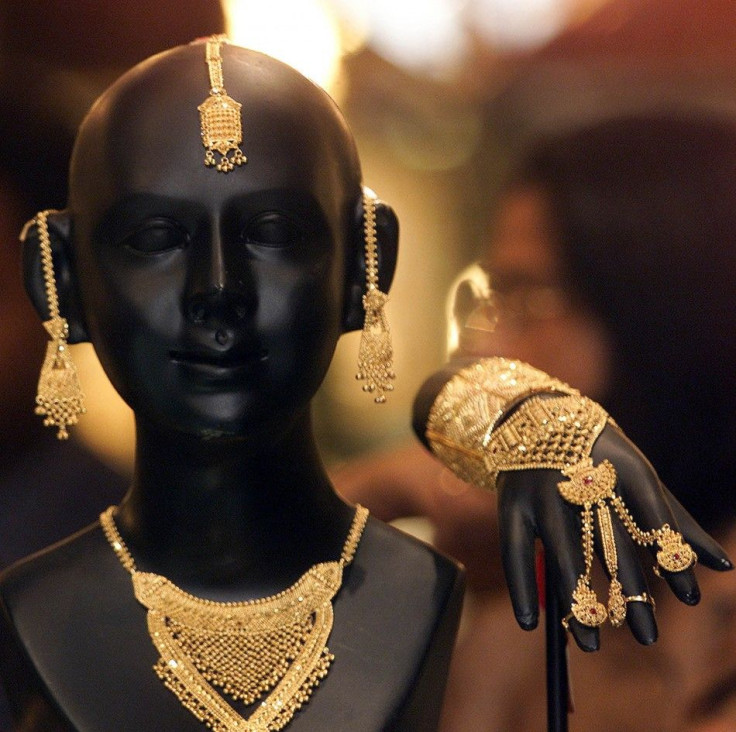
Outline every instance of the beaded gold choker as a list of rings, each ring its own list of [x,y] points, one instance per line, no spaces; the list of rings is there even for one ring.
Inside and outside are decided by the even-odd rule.
[[[245,602],[218,602],[193,596],[160,575],[139,571],[114,522],[115,506],[100,514],[100,522],[106,537],[125,569],[131,574],[135,597],[147,610],[148,631],[160,655],[153,669],[164,684],[197,719],[216,732],[264,732],[283,729],[306,702],[328,672],[334,657],[326,645],[333,623],[332,600],[341,587],[344,568],[352,562],[368,517],[368,509],[358,506],[339,561],[325,562],[313,566],[292,586],[273,596]],[[247,706],[261,701],[247,718],[237,712],[216,689]]]

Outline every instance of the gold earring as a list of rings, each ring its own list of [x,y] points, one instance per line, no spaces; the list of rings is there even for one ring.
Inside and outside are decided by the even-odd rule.
[[[371,190],[364,186],[363,195],[366,278],[366,291],[362,299],[364,311],[364,321],[359,350],[357,380],[364,381],[363,391],[376,394],[374,401],[380,404],[386,401],[385,393],[393,390],[392,380],[396,377],[393,371],[393,352],[390,332],[384,308],[389,297],[378,289],[378,258],[376,228],[376,194]]]
[[[42,266],[50,318],[43,323],[50,337],[38,383],[35,413],[44,416],[44,425],[58,427],[57,439],[68,439],[67,426],[77,424],[79,415],[86,411],[76,368],[71,358],[67,343],[69,332],[67,320],[60,316],[57,290],[53,267],[52,251],[47,219],[48,215],[55,212],[50,209],[37,214],[34,220],[27,224],[20,237],[24,241],[29,224],[36,223],[39,239]]]

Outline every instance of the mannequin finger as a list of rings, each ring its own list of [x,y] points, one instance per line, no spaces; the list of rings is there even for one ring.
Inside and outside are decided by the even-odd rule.
[[[633,443],[616,427],[607,425],[593,449],[595,463],[607,458],[615,467],[617,478],[615,492],[619,495],[638,526],[643,530],[657,529],[667,523],[671,525],[675,523],[675,517],[662,489],[661,483],[653,467]]]
[[[713,570],[722,571],[732,570],[734,565],[720,545],[706,532],[702,528],[668,489],[662,484],[662,489],[666,496],[680,530],[697,554],[699,563]]]
[[[571,616],[573,597],[580,577],[585,574],[585,564],[581,533],[575,510],[565,504],[554,494],[550,494],[551,498],[540,515],[539,534],[545,549],[547,571],[552,575],[547,585],[555,589],[552,597],[547,597],[547,602],[557,602],[566,621],[570,632],[579,647],[586,652],[599,650],[600,642],[598,629],[583,624]]]
[[[535,558],[535,541],[536,537],[533,523],[525,510],[515,486],[504,485],[504,475],[498,485],[499,535],[504,572],[517,623],[525,630],[531,630],[537,627],[539,612]]]
[[[656,567],[660,575],[667,583],[670,589],[680,601],[688,605],[695,605],[699,603],[701,596],[700,589],[694,571],[690,569],[679,572],[669,572]]]
[[[574,584],[570,589],[562,582],[556,582],[555,586],[557,590],[554,597],[548,597],[547,602],[557,602],[563,611],[560,613],[564,618],[564,622],[568,631],[573,638],[580,649],[586,652],[594,652],[599,650],[600,646],[600,636],[598,628],[585,625],[577,620],[572,614],[570,610],[572,602],[572,594],[575,588]]]
[[[653,598],[647,593],[633,593],[627,595],[627,614],[626,621],[635,639],[643,645],[650,645],[656,642],[658,638],[658,628],[655,616],[655,609]]]
[[[597,462],[606,457],[613,462],[619,477],[617,489],[637,522],[645,529],[655,529],[667,523],[682,533],[686,541],[691,544],[701,563],[712,569],[723,571],[733,569],[734,565],[725,552],[711,536],[703,530],[686,509],[659,480],[654,469],[634,444],[615,426],[608,425],[602,433],[593,450],[593,455]]]
[[[633,444],[616,428],[609,425],[601,435],[600,444],[596,444],[614,464],[617,474],[616,493],[621,496],[625,510],[639,532],[654,532],[668,525],[671,529],[666,538],[675,540],[675,546],[667,549],[670,558],[689,550],[689,546],[677,545],[679,525],[665,491],[654,469]],[[655,563],[655,569],[667,582],[672,591],[680,601],[693,606],[700,600],[700,592],[692,567],[679,571],[665,571],[657,567],[660,563],[658,554],[663,548],[659,539],[648,547]]]
[[[654,610],[654,603],[641,562],[641,558],[636,546],[621,522],[614,518],[612,524],[615,546],[615,563],[617,567],[617,577],[621,584],[621,590],[625,601],[626,621],[632,634],[640,644],[649,645],[657,641],[658,633]],[[604,552],[598,540],[598,553],[610,577]]]
[[[653,543],[648,546],[648,551],[652,558],[654,571],[666,581],[670,589],[679,600],[689,605],[696,605],[700,599],[700,592],[694,570],[695,556],[691,566],[678,571],[668,571],[661,566],[662,562],[659,555],[663,552],[671,558],[692,550],[684,536],[680,532],[678,517],[674,512],[664,488],[654,473],[647,475],[647,488],[650,496],[660,496],[659,500],[650,500],[648,496],[641,500],[644,491],[626,491],[626,486],[631,484],[627,475],[622,482],[622,493],[627,493],[626,507],[640,529],[649,532],[669,526],[671,531],[663,536],[676,542],[674,546],[665,547],[660,537]],[[656,493],[651,481],[652,477],[656,477]],[[644,478],[640,479],[639,487],[644,484]]]

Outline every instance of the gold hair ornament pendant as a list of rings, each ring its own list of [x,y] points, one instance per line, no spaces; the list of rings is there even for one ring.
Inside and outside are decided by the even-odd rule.
[[[242,140],[241,105],[226,93],[223,80],[221,47],[226,41],[225,35],[216,35],[209,38],[206,44],[206,56],[210,85],[210,95],[199,107],[202,143],[206,149],[204,161],[206,166],[213,167],[219,172],[228,173],[236,167],[248,162],[240,147]],[[219,161],[215,153],[220,155]]]
[[[363,193],[365,252],[366,280],[366,291],[362,299],[364,311],[364,323],[359,347],[357,380],[364,381],[363,391],[375,394],[374,401],[379,404],[386,402],[386,392],[392,391],[395,374],[393,370],[393,351],[390,331],[384,307],[389,297],[378,289],[378,260],[376,226],[376,194],[364,186]]]
[[[115,507],[109,508],[99,517],[104,533],[124,568],[131,574],[135,597],[147,610],[148,632],[160,655],[153,668],[163,683],[197,719],[216,732],[265,732],[283,729],[310,697],[329,670],[334,657],[326,645],[333,626],[332,600],[340,590],[344,569],[352,562],[368,517],[368,510],[358,505],[339,560],[314,565],[292,586],[273,596],[245,602],[220,602],[199,598],[184,591],[163,576],[139,571],[114,522]],[[222,697],[221,692],[246,705],[256,704],[254,711],[245,718]]]
[[[35,222],[39,236],[41,260],[50,318],[43,324],[50,337],[38,382],[35,413],[44,417],[44,425],[56,427],[58,439],[68,439],[68,426],[77,424],[79,416],[86,412],[83,395],[75,365],[72,360],[67,344],[69,333],[67,320],[60,316],[58,297],[54,272],[51,244],[47,218],[49,214],[57,212],[50,210],[39,212],[31,223]],[[21,240],[25,240],[27,225],[21,235]]]

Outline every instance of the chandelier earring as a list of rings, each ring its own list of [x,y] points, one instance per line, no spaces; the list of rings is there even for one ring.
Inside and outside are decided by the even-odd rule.
[[[68,426],[77,424],[79,415],[85,413],[84,396],[81,389],[76,367],[72,360],[68,347],[69,328],[67,320],[60,315],[58,295],[53,266],[51,243],[48,225],[48,215],[57,212],[52,210],[39,212],[34,219],[28,223],[21,234],[21,241],[25,240],[28,228],[34,223],[37,227],[44,281],[49,313],[49,318],[43,324],[50,338],[38,382],[35,413],[44,417],[44,425],[58,428],[57,439],[68,439]]]
[[[387,294],[380,291],[378,280],[378,255],[376,225],[376,205],[377,197],[373,191],[364,186],[363,195],[366,283],[366,291],[362,299],[364,311],[364,323],[359,347],[357,380],[365,382],[362,387],[363,391],[374,394],[374,401],[379,404],[386,402],[386,392],[394,391],[392,381],[396,378],[393,369],[393,351],[390,331],[384,307],[388,299]]]

